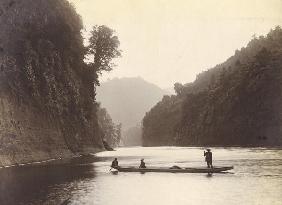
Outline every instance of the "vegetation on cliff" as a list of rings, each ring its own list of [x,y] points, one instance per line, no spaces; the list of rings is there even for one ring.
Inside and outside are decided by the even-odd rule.
[[[121,138],[121,124],[115,124],[105,108],[99,107],[97,114],[98,118],[99,124],[102,130],[102,140],[106,143],[111,147],[116,147],[119,145]]]
[[[101,132],[96,114],[98,107],[95,98],[96,94],[94,89],[98,84],[98,74],[103,70],[112,70],[111,60],[121,55],[118,49],[119,42],[113,31],[105,26],[94,26],[91,35],[89,48],[84,46],[81,31],[83,27],[81,19],[71,4],[65,0],[40,0],[36,1],[30,0],[1,0],[0,5],[0,86],[0,100],[8,104],[9,110],[2,106],[2,113],[6,113],[1,116],[0,123],[3,128],[0,132],[0,138],[2,142],[9,141],[9,150],[14,150],[12,155],[18,154],[29,155],[33,152],[50,153],[59,142],[63,144],[73,153],[81,153],[102,148]],[[7,143],[1,143],[1,154],[6,154]],[[25,143],[28,150],[24,154],[21,145]],[[94,60],[85,62],[85,57],[93,56]],[[50,133],[55,133],[52,137]]]
[[[274,29],[270,31],[266,36],[254,37],[245,48],[236,51],[234,56],[230,57],[227,61],[217,66],[198,75],[195,82],[184,85],[176,83],[175,88],[177,95],[171,96],[167,96],[146,114],[143,120],[143,140],[145,146],[154,145],[240,145],[245,146],[268,145],[282,145],[282,106],[282,30],[279,26]]]

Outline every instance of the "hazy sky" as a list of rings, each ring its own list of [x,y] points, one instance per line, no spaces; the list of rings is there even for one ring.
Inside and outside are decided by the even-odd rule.
[[[123,57],[117,61],[118,65],[111,73],[103,75],[102,80],[115,77],[123,77],[140,76],[146,80],[156,84],[164,88],[173,87],[174,82],[180,82],[185,83],[193,81],[198,73],[225,61],[229,57],[234,54],[235,50],[245,46],[254,34],[259,35],[265,35],[269,30],[277,25],[282,25],[282,0],[71,0],[75,5],[79,14],[82,16],[86,30],[95,24],[102,25],[106,25],[114,29],[119,37],[123,53]]]

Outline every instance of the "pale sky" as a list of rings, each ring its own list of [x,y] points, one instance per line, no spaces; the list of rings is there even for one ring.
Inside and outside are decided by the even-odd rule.
[[[118,77],[132,77],[139,76],[163,88],[173,87],[174,82],[186,83],[193,81],[197,74],[222,62],[234,54],[235,50],[245,46],[254,34],[258,35],[264,35],[277,25],[282,25],[282,0],[69,0],[75,4],[77,11],[82,17],[86,30],[88,30],[94,25],[107,25],[115,30],[120,40],[121,44],[120,48],[123,50],[123,57],[117,61],[118,66],[110,73],[104,74],[101,79],[103,81],[109,78]]]

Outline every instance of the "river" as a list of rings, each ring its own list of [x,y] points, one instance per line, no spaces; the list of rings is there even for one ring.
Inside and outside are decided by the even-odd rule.
[[[10,168],[0,170],[0,205],[53,205],[67,204],[74,205],[156,205],[175,205],[227,205],[275,205],[282,204],[282,149],[256,148],[212,148],[214,166],[233,165],[235,169],[224,174],[215,174],[211,175],[194,173],[122,173],[114,174],[109,171],[109,166],[114,157],[118,158],[120,165],[139,165],[140,158],[144,158],[147,166],[168,166],[177,165],[182,167],[205,166],[202,148],[186,147],[134,147],[130,148],[119,148],[113,152],[102,152],[92,156],[72,160],[64,163],[38,166]]]

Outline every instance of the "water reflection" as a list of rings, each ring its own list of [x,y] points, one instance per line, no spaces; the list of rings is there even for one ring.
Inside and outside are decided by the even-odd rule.
[[[85,180],[95,178],[95,168],[92,162],[96,161],[94,157],[83,157],[85,158],[71,160],[62,164],[55,164],[38,166],[20,167],[16,167],[0,170],[0,200],[1,204],[9,205],[24,204],[44,204],[44,202],[49,202],[46,204],[61,204],[68,201],[71,197],[73,192],[77,190],[79,182]]]
[[[95,157],[91,156],[73,160],[60,164],[54,164],[46,166],[22,167],[0,170],[0,204],[9,205],[59,205],[63,204],[74,205],[154,205],[158,204],[167,205],[175,204],[180,205],[192,204],[197,205],[236,205],[240,204],[253,205],[259,204],[268,205],[280,205],[282,200],[282,149],[250,148],[212,148],[215,166],[234,165],[234,171],[225,174],[173,173],[123,173],[111,172],[109,167],[113,158],[117,157],[120,165],[129,166],[139,166],[140,158],[145,158],[147,166],[167,167],[175,165],[182,167],[192,167],[205,166],[203,155],[203,149],[199,148],[167,147],[137,148],[121,148],[114,152],[106,152],[98,153]]]
[[[207,176],[205,177],[209,178],[213,176],[213,174],[211,173],[209,173],[205,175]]]

